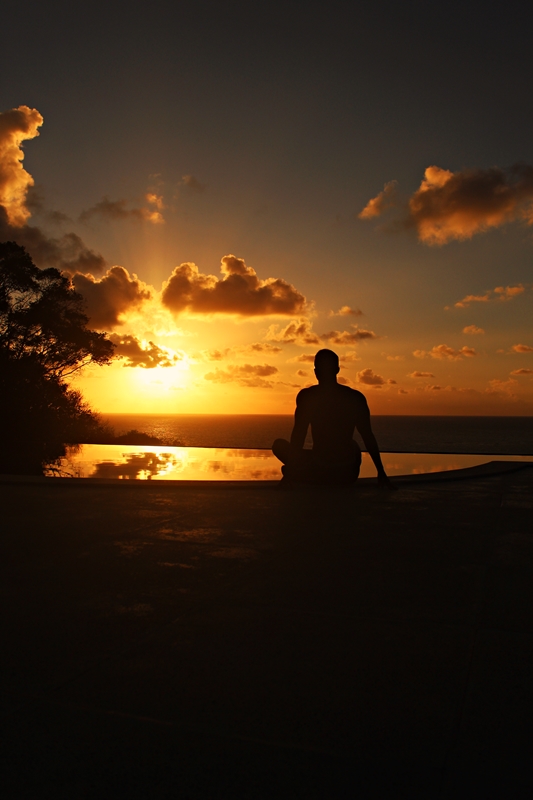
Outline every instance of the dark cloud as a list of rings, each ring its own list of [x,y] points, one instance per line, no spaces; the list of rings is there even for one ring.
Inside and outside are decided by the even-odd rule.
[[[225,370],[217,368],[214,372],[208,373],[203,377],[207,380],[218,383],[227,383],[234,382],[241,386],[259,388],[272,388],[274,382],[264,379],[278,373],[278,368],[267,364],[259,365],[243,364],[245,365],[229,365]]]
[[[86,312],[89,317],[91,325],[101,330],[107,330],[121,324],[120,317],[130,309],[138,306],[151,297],[151,293],[148,287],[134,275],[130,276],[127,270],[120,266],[114,266],[108,270],[102,278],[96,279],[90,274],[86,275],[77,273],[72,278],[75,289],[83,296],[87,304]]]
[[[386,383],[386,381],[381,375],[374,373],[371,368],[368,368],[357,372],[357,381],[363,384],[376,387],[380,387]]]
[[[162,302],[171,311],[176,314],[186,311],[202,314],[231,314],[245,317],[277,315],[292,316],[305,310],[307,305],[305,297],[290,284],[282,279],[269,278],[261,281],[254,270],[246,265],[243,259],[230,255],[222,257],[221,265],[222,279],[200,273],[198,267],[192,263],[184,263],[175,268],[169,280],[163,284]]]
[[[163,207],[162,198],[156,194],[148,193],[146,199],[150,207],[128,208],[128,201],[124,199],[115,200],[111,200],[106,196],[98,203],[86,210],[82,211],[79,217],[79,221],[85,223],[96,217],[105,221],[127,220],[126,219],[149,222],[153,224],[161,224],[165,221],[161,213]]]
[[[123,366],[128,367],[154,368],[159,366],[164,367],[172,367],[184,357],[176,352],[171,353],[165,349],[158,346],[150,341],[144,344],[136,337],[132,335],[122,335],[114,333],[109,336],[111,341],[115,344],[115,357],[125,360]]]
[[[495,167],[487,169],[468,169],[454,173],[436,166],[431,166],[426,169],[421,185],[405,204],[400,201],[392,184],[387,184],[384,191],[371,200],[359,215],[360,219],[370,219],[379,216],[393,205],[403,207],[404,225],[416,229],[419,240],[430,245],[442,245],[452,240],[466,240],[477,234],[512,221],[522,221],[529,225],[533,225],[533,166],[521,162],[506,169]]]
[[[26,206],[33,216],[37,214],[41,216],[48,222],[55,225],[60,225],[65,223],[72,222],[71,218],[67,215],[60,211],[47,209],[43,192],[41,187],[29,186],[26,197]]]
[[[193,192],[199,193],[203,192],[207,188],[207,184],[201,183],[195,176],[191,175],[184,175],[181,182],[187,189]]]
[[[4,209],[0,205],[0,240],[4,241],[8,240],[15,241],[26,249],[34,261],[36,265],[42,268],[53,267],[69,273],[80,272],[100,273],[107,267],[107,263],[102,255],[90,249],[76,233],[68,233],[58,238],[50,237],[38,227],[26,225],[19,227],[14,227],[8,223],[7,217]]]

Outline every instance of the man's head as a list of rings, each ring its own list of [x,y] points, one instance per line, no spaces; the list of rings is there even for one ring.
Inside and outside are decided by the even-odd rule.
[[[330,349],[321,349],[316,353],[314,361],[314,370],[318,381],[330,381],[335,380],[340,368],[338,355]]]

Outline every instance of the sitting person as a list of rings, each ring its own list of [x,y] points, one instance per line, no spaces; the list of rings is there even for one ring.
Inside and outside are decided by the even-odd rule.
[[[376,467],[379,487],[393,488],[385,472],[377,443],[371,428],[369,410],[364,394],[337,382],[337,375],[340,368],[338,355],[329,349],[322,349],[315,354],[314,369],[318,384],[301,390],[297,395],[294,425],[290,441],[278,438],[271,447],[274,454],[284,465],[282,469],[284,483],[296,482],[342,484],[352,483],[358,478],[361,462],[361,449],[353,439],[354,428],[357,429]],[[309,424],[312,428],[313,450],[303,450]]]

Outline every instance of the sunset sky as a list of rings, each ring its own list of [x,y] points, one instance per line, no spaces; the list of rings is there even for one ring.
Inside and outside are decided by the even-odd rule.
[[[110,0],[82,5],[56,1],[4,10],[0,73],[0,242],[11,238],[27,248],[37,265],[65,269],[86,301],[91,326],[108,332],[117,346],[114,364],[88,370],[74,382],[98,411],[111,412],[204,413],[292,413],[296,391],[313,381],[312,356],[322,346],[340,353],[342,380],[366,393],[372,412],[384,414],[533,414],[533,58],[523,2],[495,8],[485,3],[320,3],[154,2],[140,6]]]

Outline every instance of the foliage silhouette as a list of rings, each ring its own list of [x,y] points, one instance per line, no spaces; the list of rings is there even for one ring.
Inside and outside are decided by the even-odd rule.
[[[13,242],[0,243],[0,423],[2,427],[0,457],[0,473],[42,473],[43,466],[57,460],[65,451],[65,445],[94,440],[101,437],[105,428],[78,391],[70,389],[65,379],[89,363],[106,364],[112,359],[114,347],[104,334],[88,329],[83,298],[73,290],[69,279],[54,268],[39,270],[23,248]]]

